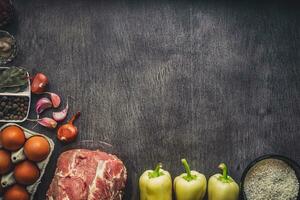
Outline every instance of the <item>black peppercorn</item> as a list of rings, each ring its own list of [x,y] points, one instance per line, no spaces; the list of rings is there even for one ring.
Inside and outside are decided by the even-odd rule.
[[[28,97],[24,97],[6,96],[0,96],[0,110],[1,108],[0,116],[0,120],[21,120],[25,118],[27,114],[28,110],[29,99]]]

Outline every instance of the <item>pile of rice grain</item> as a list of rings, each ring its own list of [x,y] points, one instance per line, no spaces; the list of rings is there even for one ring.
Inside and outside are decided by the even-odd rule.
[[[248,200],[297,200],[298,195],[299,191],[299,182],[295,173],[295,172],[288,164],[281,160],[275,159],[265,159],[255,164],[248,172],[244,181],[244,191]]]

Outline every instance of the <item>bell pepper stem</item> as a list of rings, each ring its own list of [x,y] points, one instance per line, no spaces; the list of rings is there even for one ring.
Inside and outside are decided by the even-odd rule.
[[[181,161],[186,171],[188,179],[189,178],[193,177],[191,175],[191,171],[186,159],[182,159]]]
[[[155,178],[160,176],[164,174],[163,173],[159,171],[162,169],[162,163],[158,163],[153,171],[154,172],[151,172],[147,175],[149,175],[149,178]]]
[[[190,168],[186,159],[182,159],[181,161],[185,169],[187,175],[183,177],[187,182],[188,180],[188,182],[196,179],[197,177],[196,175],[192,175],[191,172]]]
[[[222,163],[217,167],[222,170],[223,176],[222,176],[224,180],[228,180],[228,169],[225,163]]]
[[[159,172],[162,167],[162,163],[158,163],[156,166],[156,167],[154,171],[156,174],[159,174]]]

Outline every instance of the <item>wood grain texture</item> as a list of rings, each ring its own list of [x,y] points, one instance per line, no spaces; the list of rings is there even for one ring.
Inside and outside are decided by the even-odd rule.
[[[174,177],[183,171],[179,158],[187,158],[193,168],[205,173],[207,177],[217,172],[217,165],[222,161],[227,163],[234,178],[239,180],[243,170],[249,162],[260,155],[272,153],[285,155],[300,163],[300,50],[300,17],[299,6],[291,3],[247,3],[204,1],[122,1],[80,0],[66,1],[29,0],[15,2],[18,17],[8,29],[15,35],[19,45],[19,55],[13,64],[25,66],[31,71],[42,71],[48,75],[51,83],[50,90],[61,94],[65,101],[68,94],[76,100],[70,100],[71,113],[81,110],[83,115],[76,123],[80,130],[79,140],[105,141],[113,145],[113,151],[122,158],[128,167],[129,175],[125,199],[138,199],[138,177],[145,169],[152,168],[161,160]],[[57,142],[56,150],[36,196],[37,200],[43,199],[53,175],[57,156],[65,146]],[[39,127],[40,132],[48,135],[56,141],[54,132]],[[25,126],[30,128],[32,124],[26,122]]]

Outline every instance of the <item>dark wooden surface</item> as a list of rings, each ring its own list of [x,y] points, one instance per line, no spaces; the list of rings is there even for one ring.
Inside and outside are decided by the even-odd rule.
[[[183,157],[187,158],[193,168],[205,173],[207,178],[217,172],[218,162],[227,162],[231,174],[238,182],[246,165],[253,159],[264,154],[274,153],[284,155],[300,162],[300,39],[300,7],[292,2],[254,3],[203,1],[135,1],[65,0],[57,1],[35,0],[15,1],[17,18],[8,30],[15,35],[19,45],[19,54],[13,64],[27,67],[29,71],[41,71],[48,75],[50,80],[50,90],[59,94],[65,99],[69,95],[76,99],[70,101],[71,113],[81,110],[83,116],[76,122],[80,131],[78,140],[104,141],[113,145],[112,150],[126,163],[128,170],[128,180],[125,199],[138,199],[138,177],[145,169],[152,168],[157,162],[162,161],[165,169],[169,170],[174,177],[183,171],[180,161]],[[57,144],[55,153],[36,195],[37,200],[45,199],[45,193],[52,178],[57,157],[64,146],[55,140],[55,132],[42,128],[36,128],[41,132],[53,138]],[[24,123],[29,129],[33,123]]]

